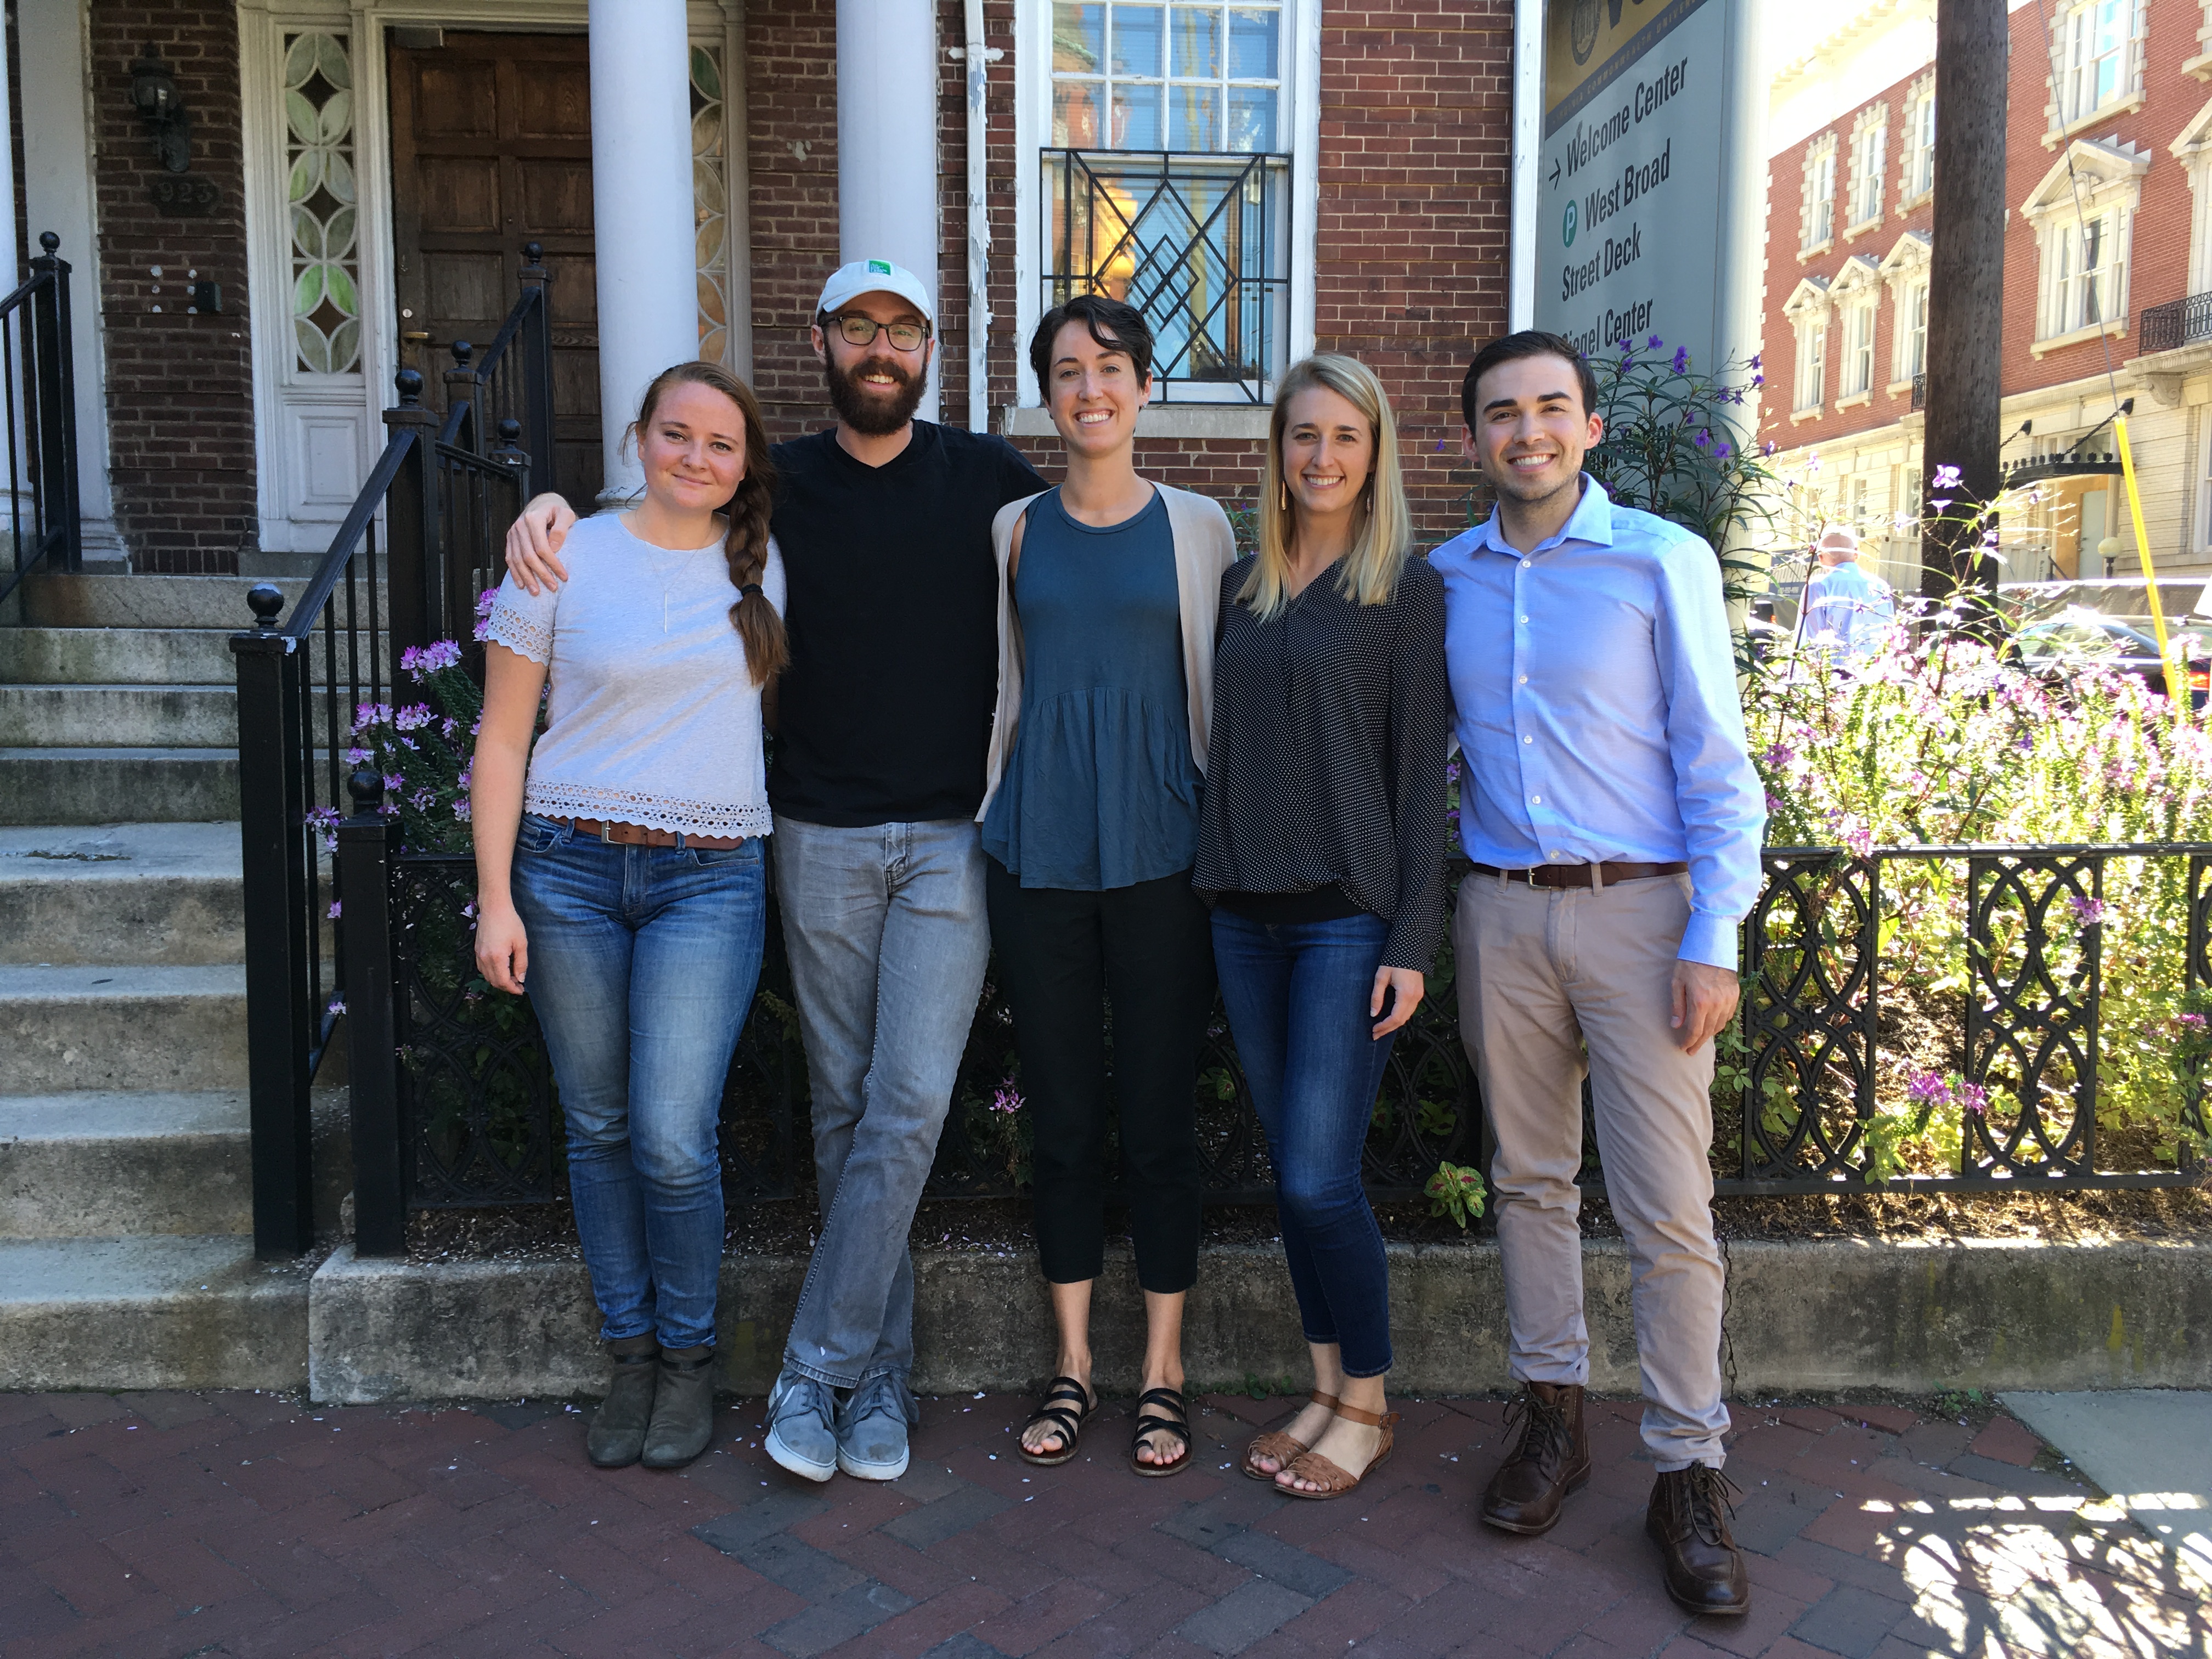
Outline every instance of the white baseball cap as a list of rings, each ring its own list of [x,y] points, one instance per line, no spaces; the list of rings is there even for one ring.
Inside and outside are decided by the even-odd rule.
[[[817,303],[817,313],[831,313],[857,296],[868,292],[884,292],[896,295],[912,302],[926,320],[934,323],[933,305],[928,289],[915,274],[889,260],[868,258],[850,262],[833,272],[825,283]]]

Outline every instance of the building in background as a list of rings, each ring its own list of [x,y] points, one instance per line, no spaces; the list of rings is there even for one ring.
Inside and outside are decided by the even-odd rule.
[[[841,206],[921,219],[939,302],[939,417],[964,425],[973,407],[1041,459],[1054,449],[1020,347],[1054,295],[1096,283],[1143,304],[1164,341],[1159,406],[1144,416],[1141,465],[1231,501],[1253,495],[1273,377],[1313,349],[1352,351],[1379,370],[1397,404],[1423,538],[1437,540],[1464,524],[1471,480],[1459,456],[1455,379],[1474,346],[1504,325],[1512,0],[1379,0],[1352,13],[1312,0],[981,0],[983,168],[971,209],[967,63],[973,0],[693,0],[667,27],[587,37],[586,0],[21,0],[9,10],[16,247],[52,230],[74,270],[83,502],[94,556],[145,571],[296,569],[327,544],[380,447],[395,371],[413,364],[437,384],[456,339],[483,344],[513,302],[524,244],[540,243],[550,273],[560,416],[553,478],[574,496],[596,493],[622,413],[605,407],[599,264],[637,255],[604,234],[614,203],[653,203],[690,250],[697,349],[752,379],[780,440],[830,419],[806,332],[820,280],[841,258]],[[668,161],[659,109],[594,125],[593,79],[616,71],[683,89],[689,154]],[[628,0],[640,20],[675,0]]]
[[[2099,542],[2118,537],[2118,574],[2139,574],[2121,480],[2110,472],[2068,471],[2063,456],[2111,453],[2108,420],[2118,402],[2134,400],[2129,423],[2153,556],[2161,574],[2212,571],[2212,7],[2195,0],[2011,0],[2002,380],[2005,464],[2031,463],[2036,498],[2005,520],[2003,580],[2105,574]],[[1849,523],[1880,556],[1883,575],[1908,590],[1918,587],[1919,540],[1911,526],[1922,493],[1922,418],[1935,134],[1934,0],[1879,0],[1775,76],[1770,106],[1762,426],[1790,501],[1771,545],[1802,549],[1825,523]]]

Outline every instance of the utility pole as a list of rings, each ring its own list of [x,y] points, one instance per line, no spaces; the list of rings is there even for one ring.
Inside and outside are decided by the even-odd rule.
[[[2005,214],[2005,150],[2008,40],[2007,0],[1937,0],[1933,213],[1923,441],[1923,497],[1952,500],[1951,514],[1995,498],[1999,483],[2001,331]],[[1923,535],[1923,594],[1946,600],[1966,583],[1994,585],[1996,562],[1980,555],[1978,534],[1960,524],[1932,525]],[[1943,465],[1959,469],[1960,484],[1937,493],[1932,481]]]

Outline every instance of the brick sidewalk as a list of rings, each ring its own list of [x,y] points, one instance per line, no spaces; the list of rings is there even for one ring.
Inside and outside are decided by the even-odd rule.
[[[1739,1410],[1730,1473],[1744,1489],[1736,1524],[1757,1589],[1747,1620],[1689,1620],[1662,1597],[1641,1519],[1652,1473],[1638,1457],[1632,1405],[1593,1406],[1597,1476],[1548,1538],[1520,1541],[1480,1530],[1471,1509],[1501,1444],[1502,1404],[1484,1401],[1407,1402],[1397,1455],[1360,1494],[1332,1503],[1294,1504],[1222,1467],[1281,1403],[1213,1396],[1200,1421],[1201,1467],[1172,1480],[1139,1480],[1121,1465],[1127,1406],[1112,1403],[1087,1431],[1088,1456],[1056,1470],[1030,1469],[1011,1453],[1025,1403],[1007,1396],[927,1401],[915,1468],[887,1487],[839,1478],[822,1488],[784,1476],[758,1449],[758,1402],[724,1407],[715,1450],[679,1475],[592,1472],[582,1460],[583,1415],[568,1406],[312,1410],[269,1395],[0,1395],[0,1655],[18,1656],[677,1654],[932,1656],[1128,1655],[1645,1656],[2147,1655],[2212,1649],[2203,1583],[2188,1581],[2107,1502],[2035,1464],[2039,1443],[2009,1417],[1977,1431],[1894,1408]]]

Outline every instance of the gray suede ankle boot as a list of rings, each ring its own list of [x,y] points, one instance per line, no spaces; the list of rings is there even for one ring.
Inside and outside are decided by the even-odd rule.
[[[648,1425],[654,1413],[660,1351],[656,1335],[649,1334],[609,1342],[605,1346],[615,1364],[612,1385],[594,1415],[587,1432],[586,1449],[590,1462],[599,1468],[621,1468],[637,1462],[644,1448]]]
[[[642,1461],[647,1468],[662,1469],[679,1468],[698,1457],[711,1439],[715,1350],[711,1344],[686,1349],[660,1351],[658,1385],[644,1441]]]

